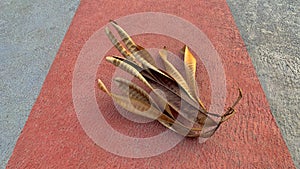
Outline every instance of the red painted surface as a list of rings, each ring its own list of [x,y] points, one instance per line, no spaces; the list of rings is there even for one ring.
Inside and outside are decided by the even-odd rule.
[[[283,168],[294,168],[290,155],[277,127],[262,89],[256,75],[252,64],[225,0],[219,1],[198,1],[194,0],[187,3],[160,1],[135,2],[113,1],[102,2],[94,0],[83,0],[80,5],[42,88],[41,92],[33,108],[26,124],[19,138],[7,168],[146,168]],[[203,144],[199,144],[197,140],[186,139],[170,150],[158,156],[141,159],[135,159],[116,156],[97,146],[84,132],[77,119],[72,100],[72,78],[75,63],[81,49],[91,35],[111,19],[117,18],[130,14],[147,11],[162,12],[176,15],[189,21],[201,29],[209,38],[220,55],[225,69],[227,88],[226,104],[230,105],[237,96],[237,86],[243,89],[244,97],[237,108],[238,113],[221,127],[213,137]],[[143,134],[136,127],[135,123],[131,123],[123,119],[125,124],[120,127],[114,121],[110,121],[114,127],[125,133],[127,128],[136,129],[139,137],[143,137],[155,134],[153,130],[147,130],[148,134]],[[103,112],[107,114],[116,112],[110,100],[104,96],[105,100],[97,100]],[[108,74],[106,78],[110,78],[112,66],[102,62],[103,72],[101,78]],[[144,45],[155,44],[157,38],[150,42],[144,42],[142,38],[138,40]],[[161,127],[158,125],[149,124],[153,127]],[[147,125],[143,125],[144,129],[147,129]],[[180,49],[177,45],[174,49]],[[105,103],[107,106],[100,105]]]

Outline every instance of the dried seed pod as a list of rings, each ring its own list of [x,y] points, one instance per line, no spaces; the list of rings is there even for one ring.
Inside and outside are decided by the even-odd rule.
[[[149,52],[142,47],[136,44],[132,39],[115,21],[111,21],[111,23],[121,37],[125,47],[119,42],[108,28],[105,30],[108,37],[112,43],[124,57],[112,56],[106,57],[107,61],[134,76],[150,88],[153,94],[151,96],[143,89],[130,81],[120,78],[114,79],[120,89],[124,91],[129,91],[123,95],[111,94],[99,78],[98,83],[99,88],[113,98],[115,102],[125,109],[135,114],[155,120],[157,120],[166,127],[179,134],[189,137],[201,137],[206,138],[212,136],[222,123],[226,121],[235,114],[234,108],[242,97],[242,93],[240,89],[238,98],[234,103],[222,116],[220,115],[208,112],[198,96],[197,90],[197,86],[195,78],[196,70],[196,60],[186,45],[183,49],[184,59],[184,64],[186,75],[185,79],[174,66],[168,61],[166,48],[159,51],[160,55],[166,70],[159,69]],[[165,93],[164,98],[155,88]],[[207,131],[203,131],[204,127],[210,127],[211,129]],[[221,118],[218,122],[214,120],[214,117]]]

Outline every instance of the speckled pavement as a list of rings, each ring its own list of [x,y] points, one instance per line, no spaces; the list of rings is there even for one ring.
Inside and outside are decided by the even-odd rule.
[[[1,127],[0,131],[1,141],[1,167],[5,167],[7,162],[10,157],[17,139],[26,121],[32,106],[38,95],[46,75],[72,19],[79,2],[73,2],[53,1],[49,2],[41,1],[36,2],[28,1],[16,2],[0,1],[0,7],[1,11],[0,16],[0,31],[1,83],[1,92],[0,119]],[[285,1],[279,2],[239,2],[227,1],[250,55],[263,88],[270,104],[272,112],[280,128],[287,145],[294,160],[296,167],[300,168],[299,161],[299,141],[299,115],[296,111],[298,107],[299,99],[299,67],[300,63],[299,56],[299,4],[292,2],[289,3]]]
[[[235,19],[237,25],[243,38],[250,56],[270,105],[272,113],[276,119],[278,125],[294,160],[296,167],[300,169],[300,115],[299,111],[300,105],[300,21],[300,3],[295,1],[273,0],[275,1],[261,1],[257,0],[251,1],[240,1],[226,0]]]
[[[22,0],[22,1],[1,0],[0,5],[0,56],[1,60],[0,65],[0,73],[1,77],[0,90],[1,99],[0,106],[0,158],[1,169],[5,167],[11,155],[19,135],[22,130],[34,103],[40,91],[45,78],[59,48],[75,12],[79,4],[79,1],[65,1],[61,0],[45,1]]]

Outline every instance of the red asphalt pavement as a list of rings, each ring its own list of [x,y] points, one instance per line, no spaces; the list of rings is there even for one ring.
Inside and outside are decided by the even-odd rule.
[[[271,113],[269,106],[243,42],[225,0],[217,1],[193,0],[188,3],[163,1],[134,2],[130,1],[109,1],[83,0],[80,5],[47,76],[39,96],[32,110],[6,168],[148,168],[295,168],[287,148]],[[116,19],[131,14],[150,11],[168,13],[185,19],[192,23],[202,30],[210,40],[219,54],[225,70],[227,90],[226,106],[230,106],[237,96],[237,87],[242,88],[244,97],[238,106],[236,115],[222,126],[211,139],[200,145],[196,139],[186,139],[170,150],[157,156],[138,159],[122,157],[110,153],[98,146],[86,135],[77,118],[72,99],[72,80],[75,63],[80,51],[85,43],[93,33],[108,23],[109,19]],[[147,130],[147,125],[142,126],[142,130],[134,127],[139,125],[119,117],[115,123],[113,118],[107,120],[121,132],[126,133],[133,128],[143,136],[144,129],[151,135],[158,134],[153,130]],[[118,113],[109,99],[95,87],[96,93],[103,96],[97,97],[99,106],[104,114]],[[104,78],[108,82],[111,77],[113,67],[102,61],[97,77]],[[143,38],[139,40],[144,47],[161,47],[162,43],[159,39],[149,37],[152,41],[143,42]],[[123,128],[117,126],[117,122],[121,123]],[[179,50],[182,46],[171,47]],[[149,124],[153,127],[161,127],[154,124]],[[201,64],[196,68],[201,69]],[[164,43],[169,43],[166,39]],[[205,100],[207,104],[209,99]]]

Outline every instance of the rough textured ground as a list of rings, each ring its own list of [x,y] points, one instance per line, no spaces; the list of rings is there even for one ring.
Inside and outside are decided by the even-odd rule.
[[[54,58],[75,11],[79,3],[78,0],[70,2],[58,0],[50,1],[35,1],[31,0],[15,1],[1,0],[0,5],[0,74],[1,78],[0,89],[1,102],[0,103],[0,141],[1,163],[0,167],[4,168],[12,152],[16,140],[22,129],[33,104],[39,92],[45,77]],[[298,168],[300,168],[299,160],[300,155],[299,144],[300,118],[298,113],[300,92],[299,79],[300,64],[299,53],[299,2],[293,1],[250,1],[252,2],[227,0],[248,50],[270,104],[271,108],[288,146],[295,163]]]
[[[0,77],[0,97],[1,95],[0,109],[0,168],[4,168],[11,154],[17,139],[26,121],[32,107],[39,93],[44,80],[64,36],[72,19],[79,2],[78,0],[74,1],[65,1],[61,0],[45,1],[24,0],[20,1],[14,0],[1,0],[0,5]]]
[[[290,151],[296,166],[300,169],[300,115],[299,111],[300,105],[300,25],[300,3],[292,0],[288,1],[284,0],[262,1],[261,0],[247,1],[241,1],[227,0],[241,34],[243,38],[263,88],[271,107],[272,112],[281,130],[283,136]]]

